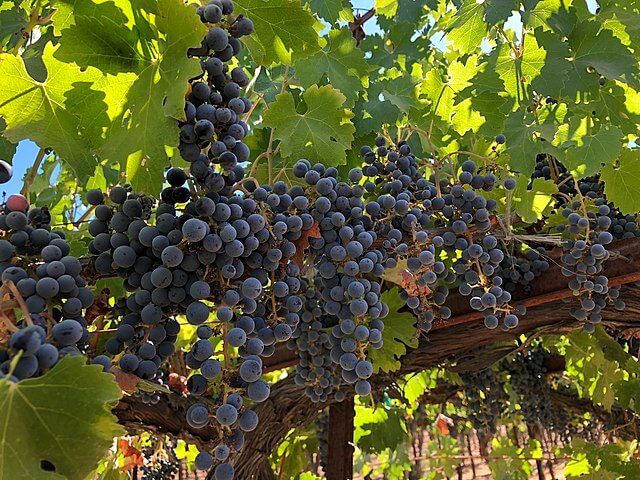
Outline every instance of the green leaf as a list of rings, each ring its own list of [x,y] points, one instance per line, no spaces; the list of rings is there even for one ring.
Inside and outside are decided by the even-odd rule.
[[[623,213],[628,214],[634,214],[640,212],[640,190],[638,187],[640,184],[640,153],[636,150],[624,150],[616,163],[609,163],[602,168],[601,175],[601,179],[605,185],[605,193],[609,201],[613,202],[616,207]]]
[[[108,410],[122,395],[112,375],[102,372],[102,367],[95,365],[85,365],[86,358],[66,356],[44,376],[13,383],[5,379],[0,380],[0,421],[3,433],[0,443],[0,477],[9,479],[70,480],[82,480],[97,466],[98,462],[111,446],[114,438],[125,433]],[[55,466],[55,473],[41,470],[41,460],[47,460]]]
[[[513,193],[513,209],[521,218],[525,223],[534,223],[552,208],[555,202],[553,195],[558,192],[557,186],[553,180],[545,180],[541,178],[534,179],[529,190],[528,185],[531,178],[527,175],[518,175],[516,178],[517,186]]]
[[[398,9],[398,0],[375,0],[375,8],[377,13],[383,16],[389,17],[393,17],[396,13]]]
[[[300,0],[235,0],[236,13],[245,15],[253,21],[256,30],[252,35],[243,39],[256,63],[265,66],[269,66],[276,62],[291,65],[299,59],[307,57],[319,50],[318,35],[314,28],[315,20],[309,11],[301,5]]]
[[[93,66],[112,74],[141,70],[145,67],[146,59],[138,39],[144,44],[151,39],[144,35],[148,33],[148,23],[141,14],[136,20],[133,10],[137,8],[139,0],[121,0],[99,3],[94,0],[61,0],[56,2],[56,12],[53,18],[53,23],[56,33],[60,38],[60,47],[56,52],[56,57],[64,62],[75,63],[81,66]]]
[[[296,63],[296,77],[300,80],[303,87],[307,88],[313,84],[318,82],[326,75],[330,84],[339,90],[347,98],[347,105],[352,106],[360,93],[369,84],[368,73],[372,68],[364,57],[363,51],[356,47],[355,40],[348,29],[338,29],[329,31],[325,48],[312,56]]]
[[[404,113],[408,113],[410,110],[419,106],[416,94],[416,83],[410,74],[405,74],[398,77],[383,82],[383,92],[384,98],[390,101]]]
[[[307,110],[303,113],[298,113],[292,93],[286,92],[278,95],[275,103],[271,104],[269,109],[264,112],[264,125],[275,129],[274,138],[280,141],[280,149],[284,157],[290,158],[293,163],[301,158],[307,158],[313,163],[322,161],[326,166],[335,166],[346,163],[346,150],[350,148],[355,129],[351,121],[352,113],[342,107],[346,97],[331,86],[320,87],[313,85],[301,95]]]
[[[416,319],[411,313],[398,311],[406,304],[400,298],[399,289],[395,287],[382,294],[381,300],[389,306],[389,314],[385,319],[385,328],[382,333],[383,341],[383,347],[377,350],[372,349],[368,352],[374,367],[374,372],[390,372],[395,371],[400,368],[400,363],[399,359],[406,353],[407,347],[414,348],[418,346]]]
[[[541,27],[547,29],[551,29],[556,32],[565,36],[569,35],[573,29],[577,21],[577,17],[575,13],[568,8],[572,3],[565,0],[530,0],[525,2],[525,8],[522,14],[522,19],[525,25],[536,28]]]
[[[15,153],[17,148],[17,144],[10,141],[2,135],[6,127],[5,121],[0,117],[0,160],[3,160],[9,163],[12,163],[12,159]]]
[[[600,29],[599,24],[593,21],[584,21],[579,23],[568,38],[573,54],[570,63],[572,67],[565,81],[566,94],[572,97],[577,97],[579,92],[588,92],[596,94],[598,87],[598,77],[593,70],[609,79],[614,79],[638,86],[638,60],[620,40],[614,36],[610,30]]]
[[[322,18],[332,24],[336,23],[338,20],[351,21],[353,18],[351,1],[346,0],[308,0],[311,10],[317,14]]]
[[[30,12],[29,7],[31,7],[30,2],[26,2],[18,0],[13,0],[0,3],[0,46],[4,46],[3,50],[7,51],[14,47],[22,35],[22,30],[29,22],[29,16]]]
[[[495,24],[507,20],[512,15],[512,11],[518,10],[519,0],[487,0],[484,2],[485,14],[485,21],[489,24]]]
[[[401,111],[393,103],[388,100],[382,100],[375,98],[371,100],[357,102],[355,108],[355,115],[353,120],[356,130],[356,135],[361,136],[370,132],[380,132],[383,125],[393,125],[398,121],[401,116]]]
[[[564,163],[576,178],[583,178],[599,171],[602,165],[610,164],[617,158],[622,148],[622,131],[617,127],[612,127],[608,125],[603,125],[598,132],[592,135],[586,135],[589,117],[582,117],[577,124],[571,121],[569,128],[566,124],[560,127],[557,138],[567,135],[566,139],[561,146],[567,147],[572,144],[576,145],[567,149]]]
[[[571,64],[566,60],[570,55],[569,45],[565,42],[557,35],[541,28],[535,28],[534,35],[536,41],[544,55],[544,60],[539,72],[530,81],[531,87],[539,94],[556,98],[561,96],[564,86],[565,74],[571,69]],[[531,35],[526,37],[531,40]]]
[[[373,409],[366,407],[357,406],[354,422],[355,429],[354,436],[354,442],[363,450],[369,453],[378,453],[388,449],[395,450],[401,442],[405,439],[407,434],[404,422],[405,415],[403,410],[396,408],[387,409],[383,408],[379,408]]]
[[[192,7],[173,0],[160,0],[157,4],[158,13],[155,18],[156,38],[147,39],[147,55],[143,68],[134,74],[118,75],[115,80],[122,79],[121,91],[123,107],[108,134],[108,140],[101,152],[107,159],[119,162],[127,180],[136,191],[153,192],[163,183],[163,170],[168,166],[166,146],[177,147],[179,140],[178,120],[184,116],[184,99],[189,79],[198,75],[201,71],[198,60],[188,58],[185,53],[188,49],[199,45],[207,29],[200,21]]]
[[[487,32],[487,26],[484,20],[484,9],[483,4],[474,0],[464,0],[461,7],[457,11],[447,26],[447,39],[453,43],[454,48],[464,53],[472,52],[479,48],[481,43]]]
[[[507,137],[506,150],[510,157],[509,166],[512,170],[528,175],[533,172],[536,162],[536,155],[543,152],[547,149],[556,132],[558,123],[563,121],[567,111],[566,105],[562,104],[555,105],[545,105],[536,116],[522,108],[510,114],[505,123],[504,133]],[[545,138],[546,142],[540,140]]]
[[[22,139],[29,138],[43,148],[50,147],[74,170],[80,180],[87,179],[98,163],[93,151],[104,141],[91,128],[87,135],[84,128],[107,111],[107,105],[95,96],[100,94],[91,87],[102,76],[98,70],[90,68],[83,71],[75,64],[61,62],[54,57],[55,47],[48,43],[42,58],[48,73],[47,77],[41,83],[30,76],[21,57],[8,54],[0,54],[0,75],[4,83],[4,88],[0,89],[0,116],[4,118],[6,125],[3,136],[10,141],[16,143]],[[78,102],[79,97],[86,99],[84,103]]]

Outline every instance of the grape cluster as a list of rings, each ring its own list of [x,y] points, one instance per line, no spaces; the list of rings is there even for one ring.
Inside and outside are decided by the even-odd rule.
[[[497,432],[497,422],[501,415],[504,408],[504,391],[502,385],[498,380],[496,373],[490,369],[477,372],[461,373],[460,376],[464,384],[463,388],[464,398],[467,404],[468,412],[468,417],[471,422],[474,429],[478,431],[494,434]]]
[[[322,467],[324,472],[326,472],[329,460],[329,414],[324,410],[316,419],[314,423],[318,442],[318,458],[320,466]]]
[[[179,462],[176,457],[173,445],[169,442],[161,451],[155,452],[150,448],[144,449],[145,462],[140,469],[140,480],[166,480],[172,478],[179,473]]]
[[[242,140],[249,134],[248,125],[241,119],[250,112],[253,104],[245,97],[241,96],[242,90],[249,82],[249,78],[240,65],[230,69],[228,62],[240,53],[242,46],[239,38],[252,33],[254,28],[251,20],[242,16],[233,16],[234,6],[232,0],[210,0],[206,6],[198,6],[197,12],[202,22],[210,27],[200,47],[189,50],[189,55],[200,59],[203,78],[191,81],[189,95],[185,107],[185,121],[180,123],[180,138],[179,151],[182,158],[190,163],[189,170],[196,183],[213,192],[224,192],[226,187],[242,178],[243,170],[237,165],[249,160],[250,150]],[[190,190],[185,185],[186,177],[182,169],[173,169],[167,175],[168,187],[163,190],[161,197],[168,204],[186,202],[191,196]],[[226,177],[215,171],[214,167],[227,174]]]
[[[609,216],[610,210],[604,198],[598,198],[593,202],[598,211],[587,211],[582,201],[575,201],[562,207],[562,214],[567,220],[568,227],[559,229],[565,231],[568,237],[562,244],[563,252],[561,259],[562,266],[561,273],[570,279],[568,285],[579,302],[579,307],[570,312],[575,319],[587,321],[584,325],[585,330],[591,332],[595,329],[595,325],[602,320],[602,309],[610,305],[621,311],[626,306],[619,296],[619,287],[610,287],[608,277],[603,274],[603,267],[610,254],[605,246],[613,242],[613,235],[608,231],[611,221]]]
[[[517,397],[517,402],[521,408],[521,413],[526,423],[531,425],[540,423],[543,427],[558,433],[563,440],[567,440],[575,430],[572,425],[570,416],[565,411],[554,406],[550,397],[551,387],[547,379],[547,371],[545,364],[550,355],[549,351],[540,346],[536,346],[525,352],[519,352],[509,359],[502,363],[501,368],[508,372],[510,376],[509,383]]]
[[[82,265],[78,259],[70,254],[71,248],[67,242],[63,231],[51,229],[49,213],[46,208],[29,208],[26,197],[15,193],[7,199],[0,214],[0,269],[3,286],[14,285],[16,292],[23,298],[26,309],[16,327],[12,325],[7,349],[0,350],[0,372],[2,376],[9,375],[12,381],[18,381],[43,374],[55,365],[63,355],[80,355],[86,351],[89,334],[83,311],[93,303],[93,295],[82,275]],[[95,360],[107,369],[112,365],[108,358],[101,356]]]

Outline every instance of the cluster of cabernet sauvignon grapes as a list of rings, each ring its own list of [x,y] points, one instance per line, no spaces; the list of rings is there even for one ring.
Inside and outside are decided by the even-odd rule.
[[[474,429],[478,431],[493,434],[497,433],[497,423],[502,413],[504,406],[504,391],[502,385],[498,380],[496,373],[491,368],[477,372],[461,373],[460,376],[464,384],[463,386],[464,398],[467,403],[468,413],[468,417],[471,422]]]
[[[12,329],[7,349],[0,349],[0,375],[15,382],[46,373],[65,355],[80,355],[86,352],[89,335],[83,311],[93,303],[93,295],[82,276],[82,266],[79,260],[70,254],[71,249],[65,238],[65,233],[60,230],[52,230],[50,225],[51,217],[46,208],[29,208],[26,197],[15,193],[7,199],[0,214],[0,271],[6,294],[6,285],[13,284],[29,312],[22,312],[22,317]],[[108,369],[112,363],[106,356],[99,356],[93,360]]]
[[[566,442],[575,431],[568,413],[554,405],[550,396],[552,388],[547,379],[547,371],[545,364],[551,353],[541,346],[536,346],[524,352],[517,352],[513,357],[501,363],[501,368],[510,374],[509,383],[518,398],[517,402],[521,408],[521,413],[526,423],[530,425],[540,424],[545,428],[556,432]]]

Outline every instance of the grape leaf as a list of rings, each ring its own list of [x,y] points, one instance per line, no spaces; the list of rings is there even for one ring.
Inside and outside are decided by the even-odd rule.
[[[601,167],[614,161],[618,156],[622,148],[622,132],[619,128],[608,125],[603,125],[598,132],[592,135],[587,135],[587,125],[590,120],[584,117],[574,122],[562,125],[558,131],[555,139],[566,138],[560,146],[567,147],[564,163],[576,178],[583,178],[599,171]]]
[[[456,132],[462,135],[470,130],[476,133],[492,136],[502,131],[506,116],[500,110],[507,100],[496,93],[485,91],[455,104],[453,108],[454,114],[451,123]]]
[[[108,140],[101,152],[107,159],[119,162],[127,180],[136,191],[153,192],[163,181],[163,170],[168,164],[166,146],[176,147],[179,141],[177,119],[184,117],[184,99],[188,80],[202,72],[197,59],[190,59],[185,55],[188,49],[199,45],[206,29],[194,12],[192,7],[173,0],[162,0],[157,3],[158,14],[155,18],[156,39],[148,39],[148,52],[143,69],[134,74],[118,75],[115,80],[122,79],[124,92],[122,100],[123,108],[110,129]]]
[[[509,165],[512,170],[525,174],[532,173],[536,163],[536,155],[549,149],[550,143],[556,133],[558,123],[563,121],[568,108],[564,104],[550,105],[546,104],[535,116],[523,107],[509,115],[505,123],[504,132],[507,138],[506,151],[510,157]],[[548,140],[542,143],[541,139]]]
[[[349,21],[353,20],[352,7],[351,2],[347,0],[308,0],[311,10],[317,14],[322,18],[332,24],[336,23],[338,20]]]
[[[83,480],[96,466],[97,462],[111,446],[114,438],[124,433],[108,408],[120,399],[121,393],[111,375],[102,372],[102,367],[95,365],[85,365],[86,358],[66,356],[51,371],[41,377],[24,380],[16,384],[4,379],[0,380],[0,422],[3,426],[0,444],[0,478],[14,479],[18,478]],[[55,473],[42,471],[41,460],[47,460],[55,466]]]
[[[376,13],[383,16],[389,17],[393,17],[396,13],[398,9],[398,0],[375,0],[375,5]]]
[[[464,0],[461,7],[457,11],[446,26],[447,32],[447,40],[451,41],[455,49],[465,53],[471,52],[479,48],[483,39],[487,33],[487,26],[484,20],[484,9],[483,4],[473,0]]]
[[[303,87],[307,88],[313,84],[319,82],[325,74],[330,84],[339,90],[346,97],[348,106],[352,106],[357,98],[360,91],[369,84],[368,73],[373,67],[364,59],[363,51],[356,47],[355,40],[348,29],[335,29],[330,31],[327,40],[327,44],[324,49],[309,57],[296,63],[296,77],[300,80]]]
[[[616,207],[622,212],[626,214],[635,214],[640,212],[640,190],[637,185],[640,185],[640,153],[636,150],[624,150],[616,163],[609,163],[602,168],[601,175],[601,179],[605,185],[605,193],[609,201],[613,202]]]
[[[16,44],[21,37],[22,30],[29,22],[29,2],[25,2],[17,0],[2,2],[0,5],[0,46],[4,46],[3,50],[8,51]]]
[[[400,363],[399,359],[406,353],[407,347],[414,348],[418,347],[418,342],[416,324],[416,319],[411,313],[398,311],[406,304],[400,299],[398,287],[395,287],[382,294],[381,300],[389,306],[389,314],[384,320],[385,328],[382,333],[384,343],[382,348],[377,350],[370,348],[369,355],[374,367],[374,372],[393,372],[400,368]]]
[[[466,99],[473,96],[475,93],[471,91],[462,93],[461,92],[472,85],[471,80],[477,72],[478,64],[477,66],[478,56],[470,56],[465,63],[458,61],[454,61],[450,63],[447,70],[448,78],[445,82],[441,73],[438,69],[430,69],[426,74],[424,79],[420,85],[420,93],[425,95],[430,100],[432,112],[446,122],[450,122],[451,117],[454,113],[454,103],[456,95],[460,94],[461,99]]]
[[[568,3],[564,0],[534,0],[529,2],[525,2],[525,8],[521,15],[525,25],[533,27],[541,27],[546,29],[550,29],[565,36],[569,35],[573,29],[577,21],[576,13],[568,9]],[[532,4],[531,6],[526,3]]]
[[[3,133],[6,127],[5,121],[0,117],[0,160],[3,160],[9,163],[12,163],[12,159],[16,151],[17,144],[8,140],[8,139],[4,137]]]
[[[553,194],[558,192],[557,186],[553,180],[545,180],[541,178],[535,178],[531,184],[531,189],[528,188],[529,182],[529,175],[518,175],[516,178],[517,185],[514,191],[512,203],[513,209],[525,223],[534,223],[550,210],[555,201]]]
[[[571,68],[565,81],[565,93],[574,99],[581,92],[596,93],[598,88],[598,77],[593,70],[609,79],[614,79],[637,86],[639,82],[638,60],[620,40],[614,36],[610,30],[600,29],[599,23],[592,21],[584,21],[579,23],[568,38],[572,51]]]
[[[371,100],[361,101],[357,102],[355,109],[355,115],[353,120],[356,130],[356,135],[361,136],[370,132],[380,132],[383,125],[394,125],[401,115],[401,111],[392,103],[388,100],[382,100],[375,98]]]
[[[513,11],[518,9],[519,0],[487,0],[484,2],[485,14],[485,21],[489,24],[496,24],[506,20],[511,16]]]
[[[142,15],[135,19],[132,9],[136,6],[136,0],[121,0],[97,3],[93,0],[62,0],[56,2],[56,12],[52,19],[56,34],[60,37],[60,47],[56,52],[56,57],[65,62],[74,62],[83,67],[93,66],[111,74],[143,70],[147,62],[141,46],[152,38],[154,34],[149,34],[151,38],[147,38],[148,27]]]
[[[291,65],[296,61],[312,54],[319,50],[318,33],[313,28],[315,21],[309,10],[303,7],[299,0],[235,0],[236,13],[243,14],[253,21],[255,28],[254,34],[243,39],[256,63],[265,66],[269,66],[276,62]]]
[[[354,422],[355,429],[354,434],[354,442],[364,451],[370,453],[378,453],[383,451],[388,448],[394,450],[406,437],[407,433],[404,421],[404,411],[399,408],[377,408],[373,410],[367,407],[357,406]]]
[[[383,92],[384,98],[390,101],[404,113],[408,113],[410,110],[419,106],[416,95],[416,84],[411,75],[405,74],[398,77],[383,82]]]
[[[306,113],[298,113],[292,93],[286,92],[278,95],[276,102],[271,104],[268,110],[264,112],[264,125],[275,129],[274,139],[280,140],[280,149],[284,157],[290,157],[294,162],[300,158],[308,158],[312,163],[321,162],[328,166],[335,166],[346,163],[346,150],[350,148],[355,128],[351,122],[353,114],[342,106],[345,101],[344,95],[330,85],[319,87],[315,85],[309,88],[301,95],[306,107]]]
[[[61,62],[54,57],[55,48],[52,44],[47,44],[42,59],[47,68],[48,76],[42,81],[37,81],[30,76],[21,57],[8,54],[0,54],[0,75],[4,83],[4,88],[0,89],[0,116],[4,118],[6,125],[3,136],[13,143],[28,138],[42,147],[51,147],[75,172],[80,180],[85,179],[92,174],[98,162],[93,152],[104,140],[92,130],[85,132],[86,124],[103,117],[107,109],[107,103],[93,95],[100,94],[91,87],[102,75],[97,69],[89,68],[83,71],[75,64]],[[87,98],[86,103],[76,101],[79,97]]]
[[[543,64],[535,76],[530,81],[531,87],[538,93],[542,95],[557,98],[561,96],[564,86],[565,74],[569,71],[571,67],[570,63],[566,60],[570,55],[569,46],[557,35],[541,28],[536,28],[534,32],[534,37],[539,47],[544,53],[544,59]],[[530,39],[531,35],[525,38]]]

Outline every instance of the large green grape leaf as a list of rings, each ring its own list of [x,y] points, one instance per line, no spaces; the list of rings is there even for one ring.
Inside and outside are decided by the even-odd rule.
[[[398,9],[398,0],[375,0],[375,8],[377,13],[383,16],[389,17],[393,17],[396,13]]]
[[[449,122],[454,112],[454,102],[457,94],[473,84],[471,81],[478,69],[478,56],[470,56],[465,63],[455,60],[448,65],[447,72],[448,77],[446,81],[443,80],[443,76],[438,69],[429,69],[420,85],[420,93],[425,95],[430,102],[432,114],[436,115],[446,122]],[[460,95],[465,99],[473,96],[472,91],[467,94]]]
[[[271,104],[268,110],[264,112],[264,125],[275,129],[274,138],[280,141],[280,149],[284,157],[289,157],[294,161],[300,158],[306,158],[313,162],[322,162],[328,166],[335,166],[346,163],[346,150],[350,148],[355,128],[351,121],[353,114],[343,107],[345,100],[344,95],[330,85],[319,87],[314,84],[301,95],[307,110],[303,113],[298,113],[292,93],[286,92],[278,95],[276,102]]]
[[[313,12],[317,14],[322,18],[332,24],[337,22],[338,20],[349,21],[353,20],[352,6],[350,0],[307,0]]]
[[[567,96],[576,97],[581,92],[596,93],[598,86],[598,76],[592,72],[594,71],[610,79],[614,79],[637,86],[639,82],[638,59],[610,30],[600,29],[599,23],[592,21],[584,21],[576,25],[568,40],[572,50],[571,68],[565,80],[565,89]]]
[[[525,8],[521,15],[525,25],[532,27],[541,27],[546,29],[550,29],[565,36],[569,35],[573,29],[577,21],[577,17],[574,11],[568,10],[573,0],[529,0],[524,2]]]
[[[495,24],[506,20],[512,15],[512,11],[518,9],[519,0],[487,0],[484,2],[485,14],[485,21],[489,24]]]
[[[582,178],[598,172],[603,164],[608,164],[617,159],[622,147],[622,132],[619,128],[604,124],[595,134],[589,134],[589,124],[591,120],[587,117],[578,118],[574,117],[570,122],[560,126],[555,137],[555,143],[566,149],[564,164],[576,178]]]
[[[636,150],[624,150],[620,156],[617,162],[607,164],[602,168],[601,177],[605,185],[605,193],[609,201],[613,202],[616,207],[622,212],[626,214],[634,214],[640,212],[640,190],[637,185],[640,185],[640,152]]]
[[[510,114],[505,122],[504,133],[507,137],[506,150],[510,157],[509,165],[511,169],[527,175],[533,172],[536,162],[536,155],[546,151],[551,147],[550,143],[556,133],[557,125],[563,122],[567,112],[566,104],[551,105],[547,104],[539,109],[536,115],[528,111],[524,107]]]
[[[56,12],[53,18],[53,23],[56,33],[60,38],[60,47],[56,53],[56,57],[67,62],[74,62],[81,66],[93,66],[111,74],[142,70],[146,65],[143,45],[154,37],[150,30],[148,20],[142,15],[138,15],[134,22],[134,9],[138,9],[139,0],[120,0],[105,2],[99,2],[95,0],[61,0],[56,2]]]
[[[557,186],[553,180],[545,180],[541,178],[534,179],[529,189],[530,176],[526,175],[518,175],[516,178],[517,186],[513,193],[512,206],[514,212],[518,214],[522,220],[528,223],[534,223],[543,217],[552,207],[555,201],[553,195],[558,192]]]
[[[401,365],[399,359],[407,352],[407,347],[414,348],[418,346],[416,319],[411,313],[398,311],[406,304],[401,299],[399,293],[399,288],[395,287],[382,293],[381,300],[389,306],[389,314],[384,320],[385,327],[382,333],[383,341],[383,347],[377,350],[372,349],[368,352],[376,373],[381,372],[393,372],[400,368]]]
[[[100,459],[112,445],[113,438],[124,433],[109,409],[122,395],[112,375],[102,372],[102,367],[95,365],[85,365],[86,358],[66,356],[55,367],[44,376],[13,383],[5,379],[0,380],[0,421],[2,433],[0,439],[0,478],[8,480],[34,479],[43,480],[82,480],[96,467]],[[47,460],[55,466],[55,473],[42,471],[41,460]]]
[[[535,41],[543,54],[543,64],[536,76],[529,80],[533,89],[539,94],[556,98],[561,96],[564,85],[565,74],[570,70],[571,66],[567,60],[570,56],[569,45],[565,42],[556,34],[541,28],[536,28],[534,32]],[[531,35],[525,38],[532,39]]]
[[[48,44],[44,51],[42,59],[47,70],[47,77],[42,81],[37,81],[29,75],[22,58],[9,54],[0,54],[0,76],[3,80],[4,87],[0,91],[0,116],[7,122],[3,136],[14,143],[27,138],[44,147],[51,147],[75,172],[80,180],[85,179],[92,174],[98,162],[94,152],[103,142],[103,137],[92,128],[88,128],[91,123],[104,118],[107,108],[102,95],[92,87],[103,75],[94,68],[80,69],[76,64],[62,62],[56,59],[54,54],[57,47]]]
[[[407,432],[404,420],[405,416],[404,410],[399,408],[377,408],[373,409],[358,405],[356,408],[356,414],[354,420],[354,442],[364,451],[370,453],[377,453],[382,452],[386,449],[395,450],[398,446],[407,436]]]
[[[1,2],[0,7],[0,46],[4,47],[3,49],[7,51],[11,49],[18,41],[22,36],[22,30],[29,22],[31,2],[27,2],[19,0]]]
[[[371,100],[360,101],[356,104],[355,111],[355,115],[353,120],[356,130],[356,135],[363,135],[370,132],[380,132],[383,125],[394,125],[401,115],[401,111],[392,103],[388,100],[382,100],[375,98]]]
[[[127,180],[135,190],[152,193],[162,184],[163,170],[168,165],[166,146],[176,147],[179,139],[176,119],[183,118],[184,100],[188,80],[201,72],[198,60],[188,58],[186,53],[189,48],[199,45],[206,30],[191,7],[174,0],[160,0],[157,4],[157,14],[154,19],[156,38],[148,38],[143,68],[125,77],[121,74],[116,77],[116,82],[121,79],[123,92],[121,112],[112,124],[107,141],[101,152],[107,159],[119,162]]]
[[[495,93],[491,92],[485,91],[457,103],[453,107],[454,113],[451,123],[458,134],[462,135],[470,130],[476,133],[493,136],[502,131],[505,120],[505,116],[501,111],[501,107],[506,103],[507,99]]]
[[[344,29],[334,30],[329,31],[325,48],[315,54],[296,63],[296,77],[301,81],[302,86],[306,88],[320,81],[325,74],[330,84],[339,90],[347,98],[347,105],[352,106],[358,97],[359,92],[369,85],[368,74],[372,67],[365,59],[363,51],[356,47],[355,40],[349,30]]]
[[[484,16],[485,12],[483,4],[474,0],[464,0],[461,6],[456,13],[451,19],[447,26],[447,39],[453,43],[454,48],[461,52],[468,53],[480,48],[481,43],[487,32],[487,25],[484,20]]]
[[[410,110],[419,106],[416,94],[416,83],[410,74],[404,74],[400,76],[383,82],[383,96],[403,112],[407,114]]]
[[[314,28],[315,20],[307,8],[304,8],[299,0],[235,0],[236,12],[245,15],[253,21],[256,30],[252,35],[243,39],[256,63],[262,65],[268,66],[276,62],[291,65],[296,61],[312,54],[319,50],[318,35]]]

